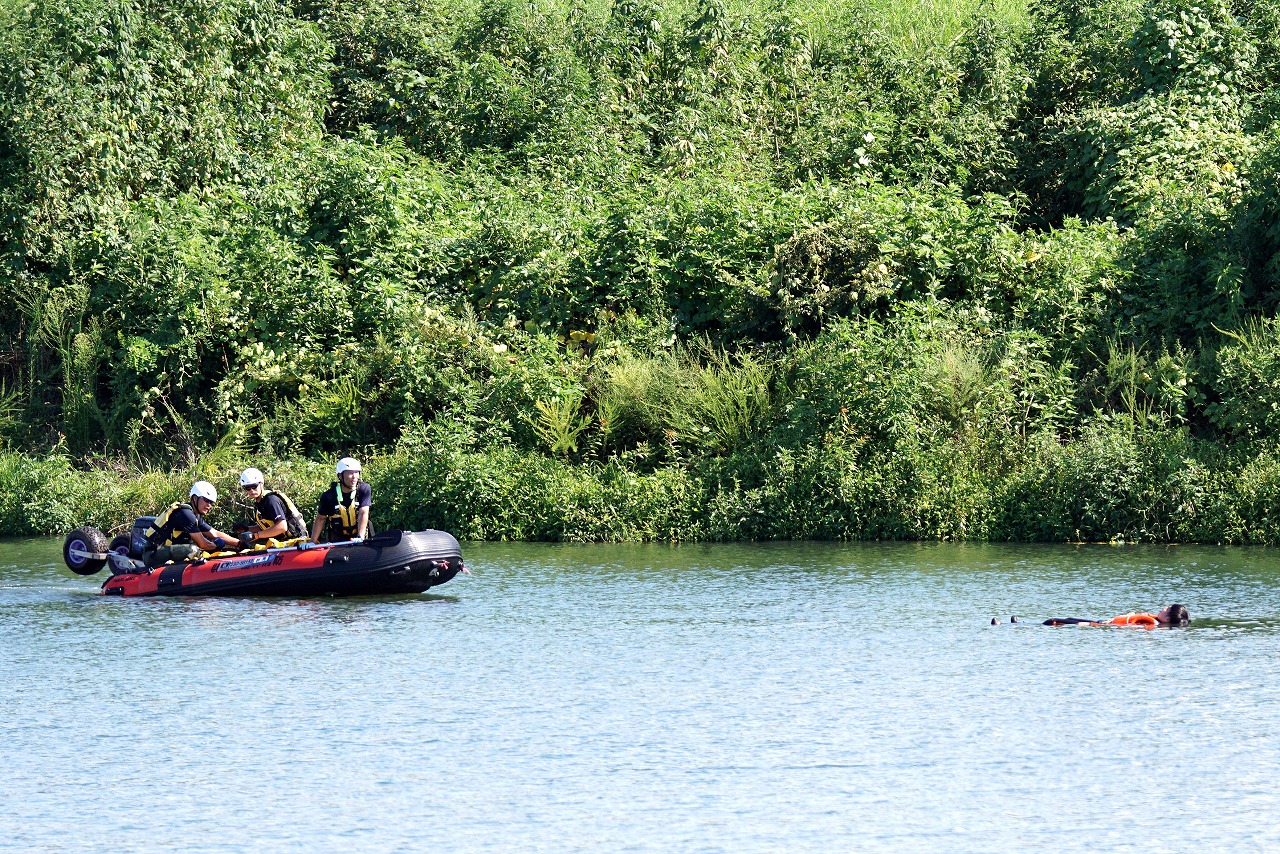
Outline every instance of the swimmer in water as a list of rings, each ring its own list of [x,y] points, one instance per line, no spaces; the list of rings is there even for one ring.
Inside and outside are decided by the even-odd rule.
[[[1146,614],[1132,613],[1115,617],[1106,621],[1077,618],[1051,618],[1043,623],[1048,626],[1079,625],[1101,626],[1112,625],[1124,625],[1145,627],[1168,626],[1185,626],[1190,624],[1189,612],[1185,605],[1175,604],[1166,607],[1154,614]]]

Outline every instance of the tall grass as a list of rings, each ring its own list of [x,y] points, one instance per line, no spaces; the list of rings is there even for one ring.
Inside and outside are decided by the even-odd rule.
[[[747,351],[732,355],[703,338],[689,345],[681,345],[647,357],[626,353],[602,366],[593,389],[596,406],[610,438],[664,442],[698,453],[720,454],[740,448],[768,413],[772,402],[772,365]]]
[[[977,16],[984,16],[997,25],[1013,31],[1023,30],[1029,25],[1026,0],[869,0],[866,6],[867,19],[899,45],[907,55],[931,52],[955,42],[966,31]]]
[[[759,358],[746,352],[731,356],[724,351],[703,342],[693,348],[682,351],[681,358],[674,362],[680,368],[670,377],[664,404],[666,421],[679,440],[700,450],[721,453],[739,449],[750,437],[753,430],[770,410],[772,369]]]

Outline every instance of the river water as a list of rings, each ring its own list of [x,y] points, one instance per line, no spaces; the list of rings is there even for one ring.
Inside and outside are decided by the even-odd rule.
[[[664,546],[467,545],[465,555],[474,573],[420,596],[313,600],[121,599],[95,596],[102,578],[77,578],[61,566],[58,540],[0,541],[0,848],[48,851],[246,850],[475,851],[984,851],[1071,845],[1118,850],[1163,846],[1258,850],[1280,847],[1280,663],[1280,554],[1260,549],[859,544]],[[1187,603],[1195,622],[1189,629],[1047,628],[1036,624],[1049,616],[1104,616]]]

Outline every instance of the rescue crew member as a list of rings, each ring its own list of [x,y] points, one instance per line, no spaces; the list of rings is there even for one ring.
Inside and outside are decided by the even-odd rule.
[[[244,470],[240,476],[240,483],[247,496],[254,502],[255,523],[248,526],[247,530],[239,535],[240,544],[250,548],[256,541],[277,538],[297,539],[307,536],[305,521],[295,505],[288,496],[277,490],[265,489],[263,472],[253,467]]]
[[[1079,618],[1051,618],[1043,623],[1048,626],[1081,625],[1101,626],[1108,625],[1126,625],[1152,628],[1158,626],[1185,626],[1190,624],[1189,612],[1185,605],[1173,604],[1162,609],[1155,614],[1139,613],[1132,613],[1115,617],[1107,621],[1103,621]]]
[[[203,518],[217,500],[218,495],[215,487],[207,481],[197,481],[191,486],[188,503],[175,503],[158,515],[145,534],[147,544],[142,555],[143,563],[153,568],[170,561],[187,561],[199,556],[201,552],[214,552],[222,550],[234,537],[211,527]]]
[[[361,481],[361,464],[355,458],[345,457],[336,464],[337,479],[319,498],[318,514],[310,532],[312,541],[318,543],[321,532],[327,528],[330,542],[334,542],[364,539],[369,531],[369,517],[371,502],[371,486]]]

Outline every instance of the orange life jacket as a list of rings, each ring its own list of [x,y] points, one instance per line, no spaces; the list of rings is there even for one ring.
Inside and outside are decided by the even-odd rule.
[[[1125,625],[1147,627],[1154,627],[1159,625],[1159,622],[1155,615],[1149,614],[1130,613],[1126,615],[1118,616],[1109,621],[1111,625]]]

